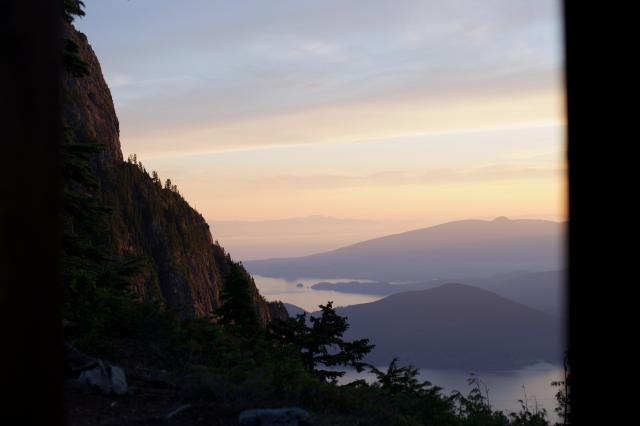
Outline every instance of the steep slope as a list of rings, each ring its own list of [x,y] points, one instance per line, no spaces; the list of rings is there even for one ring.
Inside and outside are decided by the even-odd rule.
[[[351,306],[337,309],[338,314],[347,316],[351,326],[347,333],[350,338],[368,337],[377,345],[368,358],[369,363],[386,366],[395,355],[404,363],[412,363],[417,366],[428,368],[467,369],[502,369],[515,368],[540,361],[555,362],[560,361],[563,349],[562,337],[558,322],[545,314],[482,289],[460,284],[446,284],[432,289],[396,294],[372,303]]]
[[[428,281],[434,279],[460,279],[466,277],[478,277],[518,271],[542,271],[562,268],[564,224],[541,220],[510,220],[506,218],[499,218],[491,221],[477,220],[458,221],[365,241],[332,251],[304,257],[250,261],[244,262],[251,273],[260,275],[293,279],[303,277],[368,279],[390,281]]]
[[[77,44],[79,58],[88,64],[89,74],[83,77],[66,75],[63,80],[63,122],[74,131],[76,142],[80,144],[100,143],[105,148],[91,160],[94,173],[99,179],[99,195],[103,203],[111,208],[108,220],[108,232],[98,237],[106,240],[114,258],[134,256],[144,260],[144,271],[134,281],[135,292],[143,299],[159,301],[186,317],[204,317],[219,305],[225,276],[231,260],[223,248],[214,243],[207,222],[174,190],[162,188],[159,182],[151,178],[141,165],[123,161],[119,137],[119,126],[109,89],[103,78],[99,62],[85,36],[74,29],[72,25],[64,24],[65,36]],[[259,316],[264,324],[274,317],[286,317],[286,310],[281,303],[267,303],[259,293],[248,273],[246,278],[251,281],[251,293]]]

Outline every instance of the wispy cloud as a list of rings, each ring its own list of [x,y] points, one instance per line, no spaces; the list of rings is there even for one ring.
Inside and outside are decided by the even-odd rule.
[[[526,179],[555,178],[564,172],[564,168],[552,167],[527,167],[497,164],[488,166],[465,169],[433,169],[422,172],[390,171],[383,171],[370,174],[285,174],[270,176],[229,178],[227,182],[235,185],[253,187],[257,189],[261,187],[276,187],[280,189],[310,189],[345,187],[413,185],[420,184],[451,184],[472,182],[509,181]]]
[[[498,121],[540,122],[558,114],[561,58],[558,7],[556,0],[520,1],[407,1],[400,4],[379,0],[341,2],[336,0],[264,3],[259,1],[239,2],[195,1],[187,8],[167,0],[115,2],[88,0],[88,16],[77,24],[89,33],[110,79],[126,145],[139,152],[165,150],[179,141],[182,149],[210,149],[290,143],[313,143],[337,140],[358,123],[385,123],[385,136],[431,131],[437,121],[440,128],[459,129],[490,121],[489,126],[501,125]],[[371,137],[364,124],[349,133]],[[387,118],[369,114],[373,108],[389,112]],[[334,117],[324,113],[330,110],[338,112]],[[442,118],[442,110],[449,110],[448,117]],[[537,108],[522,108],[527,102]],[[425,123],[418,130],[415,121]],[[273,126],[258,123],[275,121]],[[117,20],[119,31],[112,31]]]
[[[319,213],[345,217],[426,217],[442,219],[480,215],[559,211],[562,187],[562,134],[559,130],[565,120],[563,107],[560,3],[556,0],[438,0],[370,0],[248,1],[194,0],[187,6],[174,0],[87,1],[87,17],[76,21],[97,53],[117,107],[124,153],[136,152],[148,168],[173,178],[184,195],[209,218],[276,218]],[[531,130],[536,126],[547,127],[549,131]]]

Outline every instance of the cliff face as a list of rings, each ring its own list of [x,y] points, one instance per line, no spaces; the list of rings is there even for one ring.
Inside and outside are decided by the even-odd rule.
[[[220,297],[230,260],[222,247],[214,243],[208,224],[178,193],[161,187],[160,183],[154,180],[138,165],[123,161],[119,137],[119,127],[109,88],[103,78],[99,62],[86,37],[65,23],[65,35],[79,46],[78,57],[88,64],[89,75],[82,77],[67,75],[63,78],[63,121],[74,130],[76,143],[100,143],[105,148],[93,158],[92,166],[100,184],[99,195],[103,203],[111,208],[108,219],[109,232],[104,236],[115,258],[122,258],[132,255],[145,260],[144,271],[132,282],[136,293],[144,300],[157,300],[186,317],[204,317],[220,306]],[[252,295],[260,320],[265,323],[274,318],[286,318],[287,314],[282,303],[267,303],[259,293],[252,279],[246,274],[251,283]]]
[[[103,78],[100,65],[85,35],[75,30],[71,24],[65,23],[63,29],[64,37],[74,42],[79,47],[78,56],[88,65],[89,75],[81,78],[67,74],[63,76],[62,88],[64,103],[62,111],[63,121],[73,128],[77,141],[83,143],[94,141],[105,145],[105,148],[96,159],[102,168],[119,164],[123,159],[119,137],[119,125],[109,88]]]

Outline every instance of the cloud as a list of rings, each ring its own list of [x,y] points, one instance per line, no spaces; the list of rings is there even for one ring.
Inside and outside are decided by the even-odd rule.
[[[534,211],[555,211],[560,198],[562,135],[555,131],[541,132],[526,130],[539,125],[558,128],[565,121],[563,100],[560,3],[556,0],[409,0],[398,2],[383,0],[279,0],[275,2],[210,0],[191,0],[188,5],[172,0],[138,0],[134,2],[85,0],[88,15],[75,23],[89,38],[110,85],[120,123],[122,147],[126,154],[136,152],[148,168],[173,178],[187,198],[211,217],[258,218],[323,213],[341,216],[426,216],[444,219],[469,215]],[[507,128],[515,131],[480,134],[486,130]],[[315,190],[336,189],[322,194],[306,192]]]
[[[377,140],[445,132],[562,124],[564,120],[562,106],[552,92],[514,99],[510,96],[495,97],[490,102],[469,94],[465,103],[449,100],[416,102],[400,97],[396,99],[373,99],[356,102],[306,108],[288,112],[274,112],[239,118],[221,116],[211,120],[201,127],[194,127],[187,124],[170,128],[152,125],[129,132],[123,138],[123,144],[134,152],[159,155],[203,154],[262,147],[273,147],[291,145],[348,143],[367,140]],[[180,111],[175,110],[174,122],[180,120]],[[168,104],[164,108],[173,109],[176,104]]]
[[[282,190],[300,189],[307,190],[348,187],[374,186],[425,185],[455,184],[522,180],[529,179],[556,178],[564,172],[564,168],[552,167],[529,167],[501,164],[463,169],[432,169],[421,172],[389,171],[384,171],[368,174],[284,174],[272,176],[247,177],[227,179],[227,182],[235,186],[246,187],[257,189],[262,187],[275,188]]]
[[[375,122],[384,118],[369,113],[374,107],[391,112],[386,135],[431,130],[426,126],[407,129],[405,115],[424,121],[445,121],[449,129],[468,127],[479,115],[472,105],[503,105],[494,115],[496,122],[503,113],[506,126],[511,124],[509,110],[546,95],[546,103],[535,110],[521,108],[519,121],[546,121],[559,101],[561,86],[560,22],[557,0],[527,1],[407,1],[400,4],[381,0],[342,2],[335,0],[316,1],[242,2],[194,1],[187,7],[165,0],[126,2],[87,1],[88,16],[78,23],[88,33],[108,75],[127,76],[110,80],[121,123],[123,142],[137,152],[168,151],[179,141],[181,149],[206,150],[226,149],[230,146],[250,146],[329,141],[345,130],[345,122]],[[344,118],[333,117],[335,129],[329,136],[325,124],[327,110],[348,111]],[[441,108],[459,111],[454,120],[442,118]],[[366,129],[351,132],[362,136]],[[424,111],[419,117],[411,109]],[[275,126],[260,124],[274,120]],[[117,21],[119,32],[112,31]]]

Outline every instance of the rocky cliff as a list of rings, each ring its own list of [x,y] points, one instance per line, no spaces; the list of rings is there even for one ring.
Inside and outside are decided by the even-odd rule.
[[[161,184],[149,176],[143,167],[123,160],[119,137],[119,126],[110,91],[102,75],[100,64],[85,35],[75,30],[71,24],[65,24],[65,36],[77,45],[79,58],[88,65],[89,75],[78,77],[68,74],[63,77],[63,122],[75,133],[75,144],[99,143],[104,147],[92,160],[92,166],[99,182],[99,197],[111,210],[108,215],[108,231],[104,237],[114,258],[124,258],[131,255],[144,260],[143,272],[136,277],[131,285],[142,300],[156,300],[185,317],[204,317],[220,305],[220,296],[231,260],[223,248],[214,242],[208,225],[202,216],[195,210],[175,191],[163,188]],[[283,303],[268,303],[259,293],[251,277],[247,274],[258,315],[264,324],[274,317],[287,317]]]

